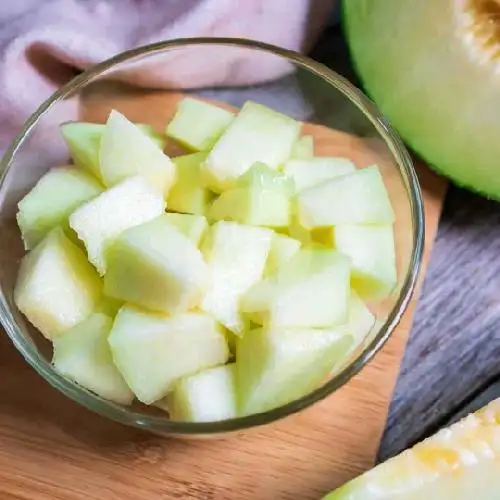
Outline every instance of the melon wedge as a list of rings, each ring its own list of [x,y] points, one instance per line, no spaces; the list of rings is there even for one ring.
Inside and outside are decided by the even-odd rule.
[[[498,61],[500,10],[498,1],[464,1],[448,0],[390,1],[350,0],[344,2],[344,19],[351,52],[355,66],[367,92],[406,142],[422,156],[430,165],[456,182],[492,198],[500,199],[500,181],[498,161],[500,154],[500,87],[498,83]]]
[[[380,465],[326,496],[324,500],[476,500],[498,500],[500,490],[499,460],[500,454],[500,400],[495,400],[476,413],[468,416],[461,421],[441,431],[410,449]]]

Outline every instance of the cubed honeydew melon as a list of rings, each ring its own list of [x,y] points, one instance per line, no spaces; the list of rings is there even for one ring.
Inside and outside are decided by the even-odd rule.
[[[229,353],[223,331],[214,319],[207,314],[191,312],[170,317],[145,311],[126,304],[118,313],[108,340],[115,364],[138,399],[146,404],[151,404],[163,398],[173,387],[174,382],[182,377],[195,373],[204,369],[224,364],[228,360]]]
[[[70,214],[83,203],[94,198],[102,192],[103,188],[95,178],[68,166],[55,168],[45,174],[18,204],[17,220],[26,249],[31,249],[44,238],[46,234],[57,226],[67,226]]]
[[[102,276],[106,270],[106,251],[111,242],[124,230],[156,218],[164,212],[165,203],[161,192],[140,176],[126,179],[121,183],[107,190],[92,200],[79,207],[69,218],[70,227],[75,231],[79,239],[84,242],[90,262],[95,266]]]
[[[84,320],[93,312],[100,300],[102,284],[93,267],[89,264],[83,251],[70,241],[59,226],[50,232],[32,251],[23,257],[14,291],[14,297],[17,307],[38,330],[48,339],[54,339]]]
[[[263,412],[280,406],[306,395],[318,387],[329,374],[334,366],[345,356],[352,342],[351,336],[335,330],[321,329],[287,329],[264,328],[249,331],[238,341],[236,359],[236,379],[239,415],[246,415]]]
[[[391,224],[395,218],[393,209],[382,177],[378,167],[376,165],[358,170],[353,173],[334,178],[299,192],[297,197],[298,213],[300,224],[307,229],[318,227],[331,226],[339,224]]]
[[[137,126],[116,110],[112,110],[109,116],[102,136],[99,155],[101,176],[105,185],[110,187],[120,183],[125,179],[137,175],[141,175],[166,196],[176,179],[175,165],[167,155]]]
[[[201,164],[206,158],[206,153],[195,153],[193,154],[180,156],[173,159],[174,164],[176,165],[177,179],[170,191],[168,197],[168,202],[169,210],[185,213],[202,215],[206,213],[208,207],[213,198],[213,193],[204,186],[200,170]]]
[[[255,102],[247,101],[210,152],[204,164],[204,175],[210,187],[217,192],[223,191],[234,186],[236,179],[242,175],[256,162],[262,162],[272,169],[277,170],[289,157],[300,132],[300,122]]]
[[[325,248],[306,248],[300,250],[290,259],[277,269],[276,273],[254,285],[244,294],[240,303],[241,310],[246,313],[260,313],[265,323],[272,328],[327,328],[347,322],[350,287],[350,259],[339,252]]]
[[[272,274],[282,265],[295,255],[301,247],[301,243],[300,241],[283,234],[275,233],[272,240],[264,272],[265,277]]]
[[[108,338],[113,322],[112,318],[102,313],[95,313],[58,338],[54,339],[53,344],[54,349],[52,362],[56,370],[62,375],[72,380],[83,387],[106,399],[117,403],[126,405],[131,403],[134,397],[132,392],[114,364],[108,342]]]
[[[234,118],[234,113],[202,100],[186,97],[178,104],[176,112],[173,118],[168,124],[166,130],[166,135],[175,140],[190,150],[199,151],[207,151],[213,146]]]
[[[308,159],[313,158],[314,154],[314,140],[313,136],[309,135],[304,135],[297,140],[294,145],[292,149],[291,158],[299,160]]]
[[[227,365],[207,369],[195,374],[183,378],[174,384],[173,389],[166,398],[166,404],[172,420],[192,422],[210,422],[228,420],[237,416],[235,373],[235,365],[232,363]]]
[[[152,310],[173,314],[183,312],[198,305],[209,283],[209,271],[202,254],[193,242],[169,222],[165,214],[151,221],[124,231],[108,249],[108,268],[104,278],[104,293],[113,298],[133,303]]]
[[[204,254],[209,266],[209,286],[206,294],[201,303],[201,309],[212,315],[229,330],[238,335],[242,335],[247,325],[239,309],[239,302],[242,295],[254,284],[261,279],[273,236],[273,231],[269,229],[249,226],[230,222],[221,221],[216,223],[210,228],[204,248]]]
[[[84,122],[67,122],[60,126],[61,133],[66,142],[72,158],[75,164],[82,168],[90,170],[97,178],[101,178],[99,155],[101,140],[105,125],[101,124]],[[150,125],[142,124],[136,124],[159,148],[163,149],[165,142],[161,135],[156,133]]]
[[[209,227],[208,221],[204,216],[200,215],[173,213],[168,213],[164,215],[165,219],[193,242],[195,246],[199,246],[201,243]]]
[[[284,164],[283,173],[294,181],[295,187],[297,192],[304,190],[327,180],[351,173],[355,172],[356,168],[354,164],[351,160],[345,158],[325,157],[317,157],[304,160],[293,159]]]
[[[236,187],[223,192],[213,203],[209,209],[208,216],[213,220],[231,220],[245,224],[272,227],[285,227],[289,225],[291,216],[291,203],[294,190],[293,181],[257,161],[236,183]]]
[[[381,300],[387,297],[397,284],[396,258],[394,236],[394,229],[392,225],[339,225],[334,227],[334,239],[336,248],[341,252],[350,257],[352,263],[351,278],[351,284],[363,300]]]

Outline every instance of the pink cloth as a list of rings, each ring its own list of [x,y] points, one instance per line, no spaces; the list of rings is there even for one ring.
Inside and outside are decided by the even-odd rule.
[[[37,106],[78,71],[125,50],[157,41],[184,37],[203,36],[236,37],[256,39],[299,51],[307,50],[323,26],[334,0],[141,0],[15,0],[0,2],[0,154],[18,131],[25,120]],[[275,76],[276,68],[258,66],[249,58],[231,66],[231,61],[206,60],[200,53],[200,57],[168,57],[157,67],[123,72],[115,76],[138,85],[159,87],[173,84],[229,84],[263,80]],[[65,119],[69,119],[76,109],[75,103],[68,102]],[[233,71],[223,71],[230,66]]]

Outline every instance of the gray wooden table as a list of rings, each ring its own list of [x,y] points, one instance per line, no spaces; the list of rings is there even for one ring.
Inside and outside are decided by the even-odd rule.
[[[414,323],[392,403],[385,433],[378,458],[383,460],[431,434],[444,425],[500,396],[500,341],[500,203],[488,201],[452,186],[449,190],[421,296],[414,318]],[[313,51],[312,56],[357,83],[339,27],[333,27],[326,31]]]

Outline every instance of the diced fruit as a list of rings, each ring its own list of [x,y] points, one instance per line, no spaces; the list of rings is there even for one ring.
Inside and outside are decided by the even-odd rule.
[[[114,318],[120,309],[124,305],[123,301],[104,296],[103,296],[100,302],[96,308],[96,312],[99,312],[111,317]]]
[[[300,123],[278,112],[256,103],[247,101],[235,118],[210,152],[204,165],[204,171],[207,181],[212,189],[216,191],[222,191],[234,186],[236,179],[246,172],[255,162],[262,162],[271,168],[275,170],[289,158],[293,145],[298,137],[300,129]]]
[[[153,219],[163,213],[165,204],[162,194],[139,175],[128,179],[103,193],[80,207],[70,216],[69,221],[71,227],[85,244],[90,262],[96,267],[102,276],[106,270],[106,258],[105,254],[111,242],[125,229],[135,226]]]
[[[150,183],[163,193],[166,197],[176,178],[175,165],[142,130],[117,111],[112,110],[108,118],[102,137],[100,147],[100,168],[102,179],[106,186],[113,186],[121,182],[125,179],[139,174],[146,178]]]
[[[352,341],[351,337],[335,330],[307,329],[271,329],[250,330],[238,341],[236,359],[236,374],[239,414],[246,415],[262,412],[275,408],[301,397],[318,387],[348,350]]]
[[[285,227],[290,223],[291,207],[291,199],[294,191],[293,182],[288,178],[274,171],[262,163],[255,163],[237,182],[235,188],[224,191],[213,203],[207,215],[214,220],[231,220],[245,224],[260,226],[277,227]]]
[[[71,155],[76,165],[82,168],[90,170],[97,178],[101,178],[99,155],[102,135],[105,128],[105,124],[101,124],[82,122],[67,122],[60,126],[61,133],[67,144]],[[159,147],[163,149],[165,140],[158,134],[157,134],[151,126],[143,124],[136,125]]]
[[[347,319],[349,294],[350,264],[349,258],[338,252],[328,249],[311,248],[300,250],[277,270],[276,274],[256,284],[245,293],[240,304],[243,313],[261,313],[265,323],[272,328],[327,328],[345,323]]]
[[[37,329],[48,339],[54,339],[88,317],[93,311],[99,302],[101,295],[101,283],[94,269],[88,262],[83,252],[67,238],[61,228],[57,228],[52,231],[29,253],[22,260],[14,293],[15,302],[18,308]]]
[[[171,418],[180,421],[203,422],[220,421],[235,418],[237,414],[236,405],[235,376],[234,363],[227,365],[208,369],[182,379],[176,383],[166,402]]]
[[[163,216],[168,222],[174,226],[183,234],[187,237],[197,246],[199,246],[209,227],[208,223],[205,217],[200,215],[184,214],[172,213],[168,213]]]
[[[293,179],[295,184],[296,190],[298,192],[331,179],[344,175],[355,172],[356,168],[353,162],[344,158],[320,157],[322,158],[314,158],[306,160],[291,160],[286,163],[283,169],[283,173]]]
[[[302,191],[298,195],[299,222],[306,228],[329,226],[340,224],[391,224],[394,220],[394,214],[389,197],[379,170],[377,166],[371,166],[343,176],[335,178]]]
[[[336,249],[350,257],[352,263],[351,278],[351,284],[361,297],[366,300],[381,300],[388,296],[397,284],[396,257],[395,252],[394,233],[392,225],[339,225],[334,228],[334,238]]]
[[[306,135],[299,138],[295,143],[293,147],[291,157],[295,159],[308,159],[314,157],[314,140],[313,136]]]
[[[57,371],[80,385],[104,398],[117,403],[126,405],[131,403],[133,399],[133,394],[114,364],[108,342],[108,338],[113,322],[112,318],[102,313],[94,313],[87,319],[53,341],[54,352],[52,361]]]
[[[193,242],[169,222],[165,214],[149,222],[124,231],[108,249],[108,269],[104,279],[104,293],[110,297],[137,304],[149,309],[173,314],[185,311],[198,305],[208,284],[209,271],[201,253]]]
[[[210,229],[204,251],[210,270],[210,284],[207,292],[201,303],[201,309],[212,315],[227,328],[238,335],[243,334],[246,325],[239,309],[239,301],[242,295],[255,283],[261,279],[273,236],[273,232],[268,229],[242,225],[237,223],[220,221],[214,224]]]
[[[305,228],[301,225],[296,214],[292,215],[290,223],[288,227],[288,234],[293,238],[301,242],[301,245],[308,246],[314,243],[312,232]]]
[[[172,388],[175,381],[180,378],[211,367],[224,364],[228,358],[228,349],[222,330],[210,316],[199,313],[188,313],[170,317],[152,313],[129,306],[124,306],[117,315],[109,338],[109,342],[115,364],[138,399],[146,404],[151,404],[163,398]]]
[[[288,236],[276,233],[273,237],[264,272],[264,276],[269,276],[298,252],[301,246],[301,242]]]
[[[424,499],[441,500],[497,500],[500,489],[500,477],[498,473],[498,463],[500,455],[500,400],[496,399],[474,414],[469,415],[457,423],[440,431],[435,435],[381,464],[326,496],[323,500],[420,500]]]
[[[211,149],[216,142],[234,118],[234,113],[212,104],[197,99],[189,98],[184,98],[179,104],[176,112],[173,118],[169,123],[166,129],[166,135],[189,149],[196,151],[205,151]]]
[[[177,173],[177,180],[171,189],[168,198],[168,202],[169,210],[184,213],[196,214],[201,215],[206,213],[208,206],[213,199],[213,195],[203,184],[200,168],[202,163],[206,158],[206,153],[195,153],[188,155],[180,156],[173,159]]]
[[[58,226],[67,226],[69,215],[82,204],[100,194],[103,189],[99,182],[90,176],[69,167],[61,167],[52,169],[42,177],[32,189],[18,204],[17,222],[21,230],[25,248],[30,249],[43,239],[48,232]]]

